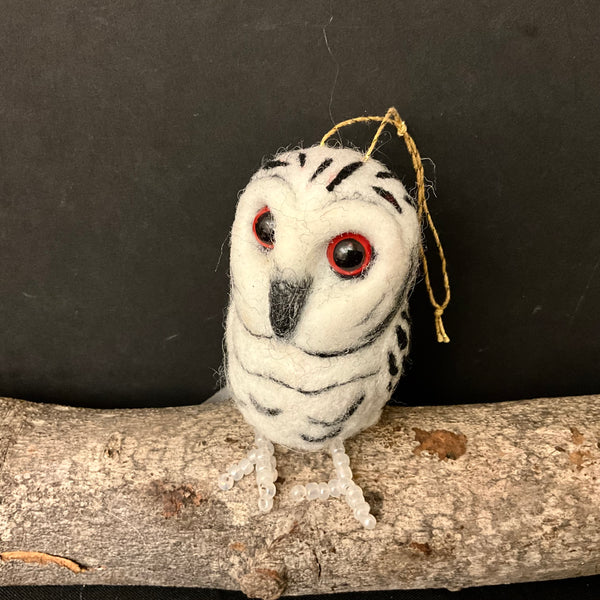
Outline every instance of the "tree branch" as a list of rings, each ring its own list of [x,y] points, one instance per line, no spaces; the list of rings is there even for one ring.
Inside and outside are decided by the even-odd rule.
[[[0,404],[0,585],[45,584],[143,584],[241,589],[251,596],[274,599],[281,595],[381,589],[440,587],[450,588],[600,574],[600,395],[491,404],[442,407],[387,408],[380,423],[346,444],[357,483],[361,485],[379,523],[373,531],[363,530],[342,499],[295,503],[289,495],[293,484],[330,479],[332,468],[328,454],[304,454],[277,447],[279,479],[274,511],[259,514],[254,477],[247,477],[227,493],[217,490],[217,475],[244,455],[252,442],[252,432],[229,401],[198,406],[131,410],[97,410],[37,404],[2,398]]]

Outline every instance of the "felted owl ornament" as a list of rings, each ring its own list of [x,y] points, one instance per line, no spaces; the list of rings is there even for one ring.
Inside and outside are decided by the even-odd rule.
[[[378,120],[382,123],[367,154],[348,148],[327,146],[324,140],[347,121],[335,127],[318,146],[279,153],[256,172],[240,196],[231,234],[231,294],[226,323],[226,373],[228,388],[240,412],[256,432],[255,449],[219,477],[219,487],[225,491],[245,475],[256,472],[259,509],[266,512],[273,507],[277,475],[273,443],[308,452],[330,450],[335,474],[329,482],[297,484],[290,493],[300,501],[345,496],[357,520],[368,530],[377,524],[358,484],[354,481],[343,441],[377,422],[399,379],[409,344],[408,298],[415,281],[421,245],[421,216],[427,212],[423,187],[423,174],[416,148],[394,108],[383,117],[364,117],[357,120]],[[408,145],[417,173],[419,195],[416,207],[403,185],[388,168],[370,156],[385,123],[392,123]],[[437,306],[438,337],[446,341],[440,317],[447,303]]]

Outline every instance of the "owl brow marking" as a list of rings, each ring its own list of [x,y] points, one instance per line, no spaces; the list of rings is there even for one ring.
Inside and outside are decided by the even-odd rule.
[[[397,178],[393,173],[385,171],[381,171],[376,174],[376,177],[382,179],[397,179]]]
[[[327,191],[331,192],[338,185],[358,169],[364,164],[361,160],[357,162],[351,163],[340,170],[336,176],[326,187]]]
[[[288,162],[279,160],[272,160],[265,163],[262,168],[264,170],[272,169],[277,167],[284,166],[288,166],[289,164]]]
[[[269,408],[261,404],[257,401],[255,399],[252,395],[249,395],[250,402],[255,409],[260,413],[269,416],[277,416],[281,414],[282,410],[278,408]]]
[[[377,192],[377,194],[387,201],[391,203],[398,211],[398,212],[402,213],[402,209],[399,205],[394,196],[388,191],[380,187],[372,186],[373,190]]]
[[[311,181],[315,180],[317,176],[323,172],[326,168],[330,166],[333,161],[331,158],[328,158],[323,161],[318,167],[311,177],[310,180]]]
[[[306,154],[302,152],[298,154],[299,162],[301,167],[304,167],[306,159]]]
[[[319,425],[327,427],[334,427],[342,424],[350,418],[356,411],[365,399],[365,395],[364,394],[352,403],[343,414],[332,421],[318,420],[308,416],[308,421],[312,424]]]

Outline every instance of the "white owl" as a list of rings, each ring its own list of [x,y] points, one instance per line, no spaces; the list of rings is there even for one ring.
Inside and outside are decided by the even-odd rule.
[[[283,152],[264,164],[240,196],[231,237],[231,296],[226,325],[226,370],[228,386],[239,410],[256,431],[257,448],[220,478],[220,488],[229,490],[235,481],[256,469],[259,492],[259,507],[266,512],[273,506],[276,474],[272,442],[308,452],[330,448],[337,476],[328,483],[300,485],[291,490],[295,497],[322,498],[345,495],[358,520],[368,529],[376,525],[361,491],[353,481],[343,440],[376,423],[398,380],[409,343],[408,300],[417,269],[420,229],[417,213],[402,183],[382,164],[349,148],[314,147]]]

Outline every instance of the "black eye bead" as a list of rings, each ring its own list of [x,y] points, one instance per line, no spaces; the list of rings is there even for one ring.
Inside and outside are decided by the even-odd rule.
[[[275,238],[275,222],[272,214],[269,208],[265,206],[255,216],[253,224],[253,230],[256,240],[264,247],[270,249],[274,248]]]
[[[365,251],[362,245],[353,239],[344,239],[335,246],[333,253],[333,258],[336,265],[341,269],[347,271],[352,270],[362,265],[365,257]]]
[[[363,273],[371,261],[372,251],[369,241],[362,235],[355,233],[344,233],[331,240],[328,247],[327,254],[330,264],[336,273],[344,277],[354,277]]]

